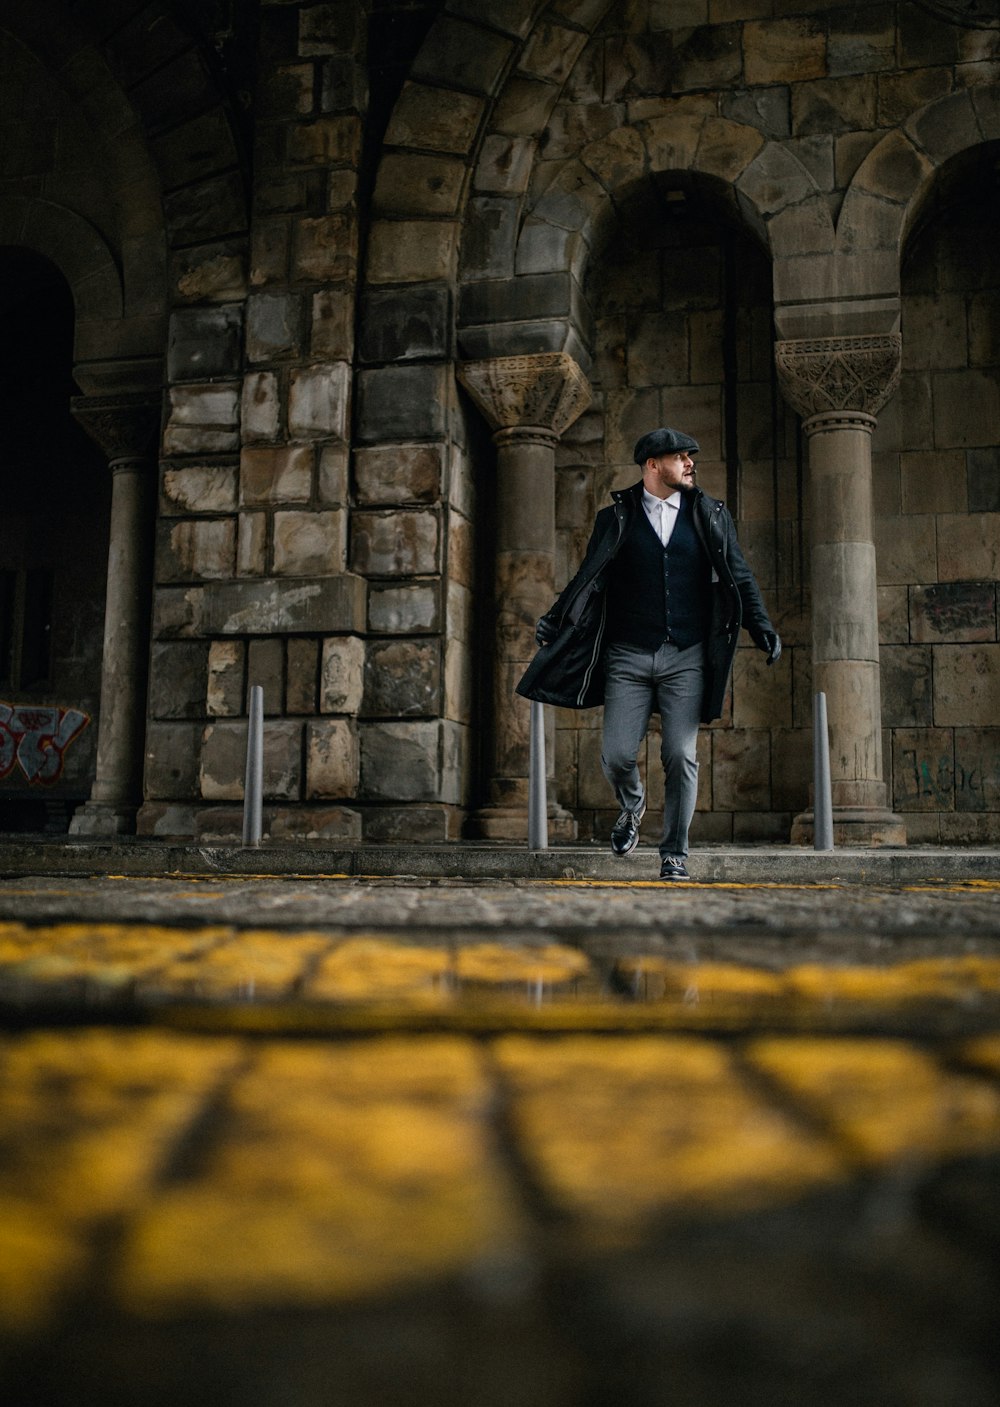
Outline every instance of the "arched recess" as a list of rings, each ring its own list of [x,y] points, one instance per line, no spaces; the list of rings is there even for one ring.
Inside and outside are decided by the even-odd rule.
[[[899,394],[882,415],[873,440],[879,586],[884,624],[880,648],[884,731],[891,744],[891,801],[905,817],[910,838],[937,843],[993,843],[1000,829],[1000,733],[997,729],[1000,670],[995,582],[1000,574],[1000,270],[991,252],[1000,218],[1000,139],[940,146],[939,160],[908,204],[900,235],[899,294],[902,364]]]
[[[834,232],[828,209],[813,179],[794,155],[753,128],[725,119],[681,112],[622,127],[585,147],[563,165],[522,216],[514,245],[511,278],[463,282],[459,308],[459,349],[467,356],[528,354],[556,350],[567,351],[585,366],[590,362],[581,292],[589,262],[614,224],[618,210],[648,184],[680,191],[698,182],[713,184],[735,220],[753,231],[773,261],[776,295],[786,298],[801,280],[805,260],[813,267],[833,250]],[[525,310],[542,306],[553,310],[545,319],[525,315]]]
[[[901,261],[907,238],[919,221],[940,169],[959,155],[1000,139],[1000,83],[944,96],[915,112],[902,127],[891,131],[876,145],[858,169],[847,192],[837,221],[834,295],[841,300],[862,300],[866,308],[866,325],[858,330],[875,333],[894,330],[898,317]]]

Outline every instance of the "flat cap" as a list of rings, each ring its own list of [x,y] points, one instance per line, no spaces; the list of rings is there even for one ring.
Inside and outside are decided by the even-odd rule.
[[[647,432],[637,441],[634,451],[634,459],[637,465],[643,465],[648,458],[683,452],[695,453],[700,450],[699,444],[693,437],[677,430],[663,427]]]

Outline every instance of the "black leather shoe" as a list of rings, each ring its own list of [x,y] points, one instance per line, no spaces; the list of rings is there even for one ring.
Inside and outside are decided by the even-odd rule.
[[[611,830],[611,851],[617,856],[626,856],[637,846],[639,838],[639,827],[646,810],[646,804],[644,799],[638,810],[634,811],[623,809]]]
[[[686,880],[690,878],[683,859],[669,856],[662,859],[659,879],[669,881]]]

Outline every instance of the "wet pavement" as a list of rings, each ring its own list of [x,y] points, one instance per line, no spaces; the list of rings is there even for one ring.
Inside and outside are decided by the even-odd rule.
[[[973,865],[915,883],[728,881],[665,887],[634,868],[624,877],[499,878],[27,873],[16,865],[0,879],[0,1390],[11,1407],[200,1403],[306,1407],[322,1404],[572,1407],[846,1404],[861,1407],[996,1407],[1000,1213],[1000,881]]]

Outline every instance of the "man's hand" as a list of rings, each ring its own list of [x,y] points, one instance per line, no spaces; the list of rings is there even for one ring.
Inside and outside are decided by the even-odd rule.
[[[767,665],[771,666],[779,660],[782,652],[782,647],[779,635],[773,631],[763,631],[754,634],[753,639],[758,649],[767,654]]]
[[[536,643],[539,647],[543,647],[549,644],[556,638],[558,631],[554,629],[548,621],[543,617],[538,623],[536,627],[535,637]]]

